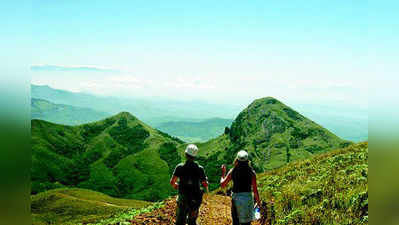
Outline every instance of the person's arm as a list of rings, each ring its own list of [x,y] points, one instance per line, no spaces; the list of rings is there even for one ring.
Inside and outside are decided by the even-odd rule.
[[[208,193],[209,193],[208,184],[208,182],[206,178],[205,180],[204,180],[201,182],[202,184],[205,188],[207,192]]]
[[[224,188],[225,188],[230,181],[231,181],[232,177],[232,173],[233,169],[231,169],[228,173],[226,177],[225,175],[226,169],[225,165],[222,165],[222,176],[220,180],[221,187]]]
[[[175,189],[178,190],[178,185],[177,181],[178,177],[174,175],[173,175],[170,181],[171,186]]]
[[[256,174],[254,173],[252,177],[252,185],[255,199],[256,203],[260,208],[261,204],[261,203],[259,195],[257,188]]]
[[[205,171],[203,167],[201,166],[199,166],[200,170],[199,171],[201,183],[206,190],[206,192],[209,192],[208,186],[209,182],[208,184],[208,179],[205,173]]]

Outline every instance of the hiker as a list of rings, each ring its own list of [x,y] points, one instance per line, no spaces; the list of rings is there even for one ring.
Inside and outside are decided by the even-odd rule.
[[[188,225],[196,225],[196,221],[198,216],[200,206],[202,202],[203,191],[201,189],[200,185],[202,184],[208,193],[208,182],[203,167],[198,164],[194,161],[198,152],[197,146],[193,144],[189,144],[185,150],[186,162],[178,164],[175,169],[172,177],[170,183],[174,189],[178,190],[176,220],[176,225],[184,225],[188,222]],[[177,183],[178,178],[179,182]]]
[[[250,165],[248,158],[248,153],[242,149],[238,153],[236,158],[234,162],[234,167],[228,173],[225,177],[226,170],[226,166],[222,164],[222,176],[220,182],[222,188],[226,187],[231,180],[233,180],[232,199],[232,204],[231,211],[232,215],[233,225],[250,225],[254,218],[254,201],[253,197],[252,192],[253,191],[257,206],[261,206],[261,204],[257,188],[256,178],[256,174]]]

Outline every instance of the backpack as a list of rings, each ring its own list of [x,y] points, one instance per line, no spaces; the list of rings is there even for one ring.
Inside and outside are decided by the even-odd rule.
[[[182,173],[179,179],[179,192],[182,197],[183,201],[185,201],[190,207],[194,208],[199,207],[202,201],[203,192],[201,189],[201,184],[202,174],[204,174],[203,170],[197,163],[193,162],[186,162],[182,167]]]

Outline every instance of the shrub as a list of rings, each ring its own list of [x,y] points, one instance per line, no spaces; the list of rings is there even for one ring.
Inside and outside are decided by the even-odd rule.
[[[161,159],[167,162],[168,164],[169,169],[169,173],[172,174],[177,164],[180,163],[181,160],[179,155],[177,151],[176,144],[169,142],[167,143],[165,143],[160,146],[158,151],[159,151]]]

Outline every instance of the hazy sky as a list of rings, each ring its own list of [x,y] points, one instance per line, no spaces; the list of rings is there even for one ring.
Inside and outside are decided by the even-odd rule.
[[[55,1],[44,0],[31,2],[32,59],[27,67],[31,75],[31,82],[35,84],[47,84],[53,87],[68,90],[89,92],[102,95],[129,96],[162,96],[181,99],[200,99],[212,102],[246,102],[258,97],[273,96],[284,101],[315,104],[332,102],[367,107],[370,80],[379,81],[374,75],[397,76],[388,68],[396,68],[397,60],[399,26],[398,5],[397,1],[263,1],[71,1]]]

